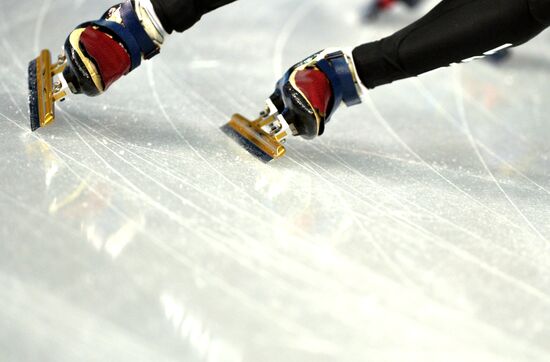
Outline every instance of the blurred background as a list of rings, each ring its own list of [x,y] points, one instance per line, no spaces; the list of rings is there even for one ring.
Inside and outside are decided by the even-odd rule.
[[[505,62],[475,61],[369,91],[363,105],[338,112],[322,137],[312,142],[291,139],[286,159],[266,165],[257,161],[218,130],[235,111],[255,117],[285,69],[314,51],[331,46],[353,46],[388,35],[420,16],[437,2],[426,1],[412,11],[400,5],[370,23],[362,20],[367,3],[360,0],[290,0],[264,1],[242,0],[207,16],[190,31],[170,37],[161,55],[116,84],[108,95],[92,99],[76,95],[60,106],[56,124],[33,134],[28,130],[26,65],[43,48],[60,49],[70,31],[81,22],[99,17],[113,2],[74,0],[0,1],[4,20],[0,24],[0,359],[4,361],[318,361],[544,361],[550,352],[550,149],[549,141],[550,39],[548,32],[515,51]]]

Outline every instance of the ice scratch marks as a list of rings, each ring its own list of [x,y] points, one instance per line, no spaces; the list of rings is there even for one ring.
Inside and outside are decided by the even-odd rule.
[[[153,70],[153,65],[152,61],[147,68],[148,78],[153,94],[155,101],[163,116],[177,136],[191,149],[194,154],[202,160],[205,165],[228,183],[237,188],[239,187],[233,183],[222,173],[206,158],[187,140],[179,129],[174,123],[172,119],[168,114],[162,102],[158,93],[154,77]]]
[[[122,142],[109,137],[95,130],[91,127],[77,120],[75,120],[81,127],[86,129],[86,133],[94,138],[98,143],[102,144],[106,147],[105,142],[100,142],[100,138],[105,140],[121,148],[128,154],[138,159],[140,165],[148,165],[161,173],[166,175],[169,179],[173,179],[182,183],[207,199],[211,199],[224,207],[233,211],[247,216],[252,221],[269,226],[263,218],[258,217],[258,214],[250,213],[236,205],[231,201],[206,191],[195,183],[179,175],[173,171],[169,171],[170,167],[164,167],[152,158],[145,155],[140,155],[125,146]],[[154,181],[158,186],[177,198],[181,198],[181,194],[177,193],[173,190],[169,188],[158,180]],[[212,215],[206,209],[202,208],[198,209],[198,205],[192,204],[204,217],[209,217]],[[143,171],[134,166],[130,166],[132,167],[143,175]],[[178,155],[170,154],[163,152],[165,156],[173,157]],[[116,150],[108,148],[118,158]],[[130,164],[125,157],[124,162]],[[150,178],[148,172],[145,177]],[[224,224],[224,228],[230,225]],[[97,137],[93,136],[92,133],[96,134]],[[148,152],[152,149],[146,148]]]
[[[20,59],[16,55],[17,53],[10,43],[8,42],[6,38],[2,38],[2,44],[5,50],[5,54],[9,54],[10,55],[14,65],[20,70],[26,72],[27,68],[23,64]]]
[[[409,219],[400,217],[391,210],[387,210],[387,215],[392,219],[405,228],[400,228],[397,230],[403,237],[399,239],[403,241],[409,240],[410,234],[406,228],[425,236],[430,241],[440,248],[449,252],[453,255],[476,266],[482,270],[523,291],[550,305],[550,295],[525,282],[506,273],[494,266],[489,264],[483,260],[435,234],[419,224],[413,222]],[[309,165],[300,163],[296,159],[289,157],[291,161],[300,167],[308,171],[313,173],[327,182],[331,185],[340,189],[351,197],[353,197],[366,207],[374,207],[380,210],[384,209],[358,190],[350,186],[345,186],[351,190],[344,189],[344,186],[341,186],[328,180]],[[458,225],[454,224],[456,228],[470,236],[481,241],[485,240],[465,228]],[[320,169],[326,171],[321,166],[317,165]],[[432,214],[437,218],[443,219],[437,215]]]
[[[115,187],[120,191],[128,193],[140,199],[140,195],[122,184],[91,168],[82,162],[69,155],[53,145],[48,144],[58,157],[64,164],[67,170],[81,182],[87,182],[85,177],[81,173],[77,172],[71,164],[71,162],[77,166],[85,170],[96,177],[110,184]],[[169,246],[158,238],[155,233],[150,232],[150,231],[137,223],[133,225],[139,228],[137,229],[149,239],[156,242],[156,245],[165,251],[167,255],[175,257],[181,262],[185,261],[186,265],[192,266],[193,262],[188,258],[186,254],[181,252],[177,249]],[[112,211],[128,223],[134,222],[134,218],[108,200],[103,193],[92,185],[88,183],[86,185],[89,191],[106,203],[107,203]],[[0,115],[18,128],[27,130],[16,122],[8,118],[4,115],[0,113]],[[44,142],[47,142],[36,133],[30,133],[30,136]]]
[[[396,210],[405,209],[406,204],[414,206],[424,212],[438,220],[446,222],[460,230],[465,232],[479,240],[481,237],[468,231],[453,223],[439,216],[420,206],[405,199],[401,199],[366,176],[361,172],[355,169],[336,155],[331,155],[331,151],[327,149],[328,153],[327,155],[343,166],[349,171],[367,182],[377,190],[381,190],[391,200],[395,201],[395,206],[387,207],[382,206],[382,202],[377,202],[374,198],[354,187],[341,182],[338,177],[328,171],[322,166],[312,161],[309,161],[318,168],[322,170],[337,182],[332,182],[326,178],[322,177],[325,181],[330,183],[333,188],[345,190],[348,195],[353,197],[360,201],[365,207],[373,207],[375,210],[382,211],[391,219],[397,222],[400,226],[411,227],[415,230],[421,230],[430,233],[419,224],[415,223],[409,218],[400,217]],[[305,167],[320,176],[311,166],[302,165]],[[402,234],[403,238],[410,236],[405,230]],[[400,231],[399,227],[396,232]]]
[[[110,165],[104,158],[100,156],[92,146],[85,140],[71,123],[72,122],[67,122],[77,136],[90,150],[94,154],[110,169],[126,183],[130,190],[140,198],[162,211],[174,220],[178,221],[183,227],[184,225],[183,220],[162,205],[146,195],[131,182]],[[113,185],[121,189],[127,189],[123,185],[100,173],[92,169],[81,162],[68,155],[59,149],[50,144],[34,133],[30,133],[28,129],[20,125],[15,121],[0,113],[1,116],[21,129],[29,133],[29,135],[45,142],[51,147],[54,152],[63,156],[59,159],[67,158]],[[85,181],[85,178],[73,169],[66,160],[64,162],[70,171],[78,178]],[[119,209],[115,210],[130,221],[130,217]],[[104,198],[100,193],[96,191],[97,196]]]
[[[226,184],[230,185],[238,192],[246,197],[247,199],[252,201],[256,207],[265,211],[266,210],[277,220],[281,220],[281,216],[276,214],[270,209],[266,208],[262,203],[252,196],[241,186],[232,181],[220,171],[220,169],[214,165],[195,148],[183,135],[179,129],[178,129],[162,103],[156,87],[153,71],[153,67],[151,64],[148,68],[148,77],[153,93],[155,100],[164,117],[176,134],[192,151],[192,152],[202,160],[204,165],[212,171],[223,180]],[[218,125],[209,120],[208,123],[211,124],[213,128],[217,130],[220,125]],[[198,96],[190,89],[189,93],[194,95],[203,101],[202,97]],[[224,201],[224,204],[229,205],[228,201]],[[218,113],[223,114],[215,108],[214,108]],[[179,90],[174,85],[174,89]]]
[[[296,278],[298,275],[301,280],[306,275],[311,275],[306,279],[314,278],[314,273],[303,271],[297,272],[295,267],[291,269],[287,267],[295,263],[276,250],[270,249],[270,260],[273,260],[274,267],[276,267],[278,273],[288,274],[289,277]],[[270,219],[258,220],[257,216],[249,217],[244,210],[239,210],[236,204],[234,208],[241,216],[244,211],[246,216],[250,218],[250,222],[255,223],[263,227],[267,230],[274,225],[268,224],[274,220]],[[302,229],[299,233],[301,237],[299,244],[306,244],[308,248],[315,250],[316,244],[312,239],[310,235],[306,234]],[[146,160],[146,156],[142,157],[138,155],[128,152],[128,155],[139,158],[138,164],[143,165],[153,163]],[[240,255],[240,263],[244,262],[250,256],[245,256],[251,251],[244,251],[235,255]],[[170,172],[163,170],[164,166],[157,169],[171,178],[179,178],[178,176]],[[251,235],[239,235],[240,238],[244,240],[255,242],[248,237]],[[235,248],[239,243],[235,243],[228,240],[227,243],[232,244],[230,248]],[[97,133],[92,127],[87,127],[83,124],[77,121],[78,123],[87,128],[92,132]],[[231,228],[231,225],[221,223],[220,227],[227,228]],[[218,199],[214,195],[203,194],[207,198],[211,198]],[[110,139],[106,139],[111,143],[118,144],[121,142]],[[284,270],[279,269],[280,264],[286,266]],[[98,134],[99,138],[103,139],[107,137]],[[211,215],[204,215],[205,219],[209,219]],[[289,286],[285,285],[283,286],[286,288]],[[222,241],[219,239],[218,243]],[[201,192],[200,188],[198,191]]]
[[[524,257],[499,244],[495,243],[482,237],[469,229],[450,220],[434,213],[433,211],[418,204],[404,197],[400,197],[383,186],[377,183],[367,176],[361,171],[354,168],[336,152],[321,143],[324,149],[320,151],[327,156],[335,160],[349,171],[373,186],[375,190],[381,190],[388,198],[388,200],[393,200],[397,206],[392,206],[380,209],[395,216],[398,220],[403,220],[410,222],[412,216],[422,215],[425,221],[425,216],[429,216],[442,225],[447,225],[459,232],[463,234],[469,238],[483,242],[490,247],[516,259]],[[423,235],[432,235],[437,238],[440,242],[446,242],[439,236],[432,233],[419,224],[413,224],[429,233]],[[363,197],[364,193],[352,187],[352,194]],[[408,211],[410,215],[399,216],[399,212],[400,208]],[[409,234],[405,234],[401,241],[411,237]],[[342,187],[350,187],[346,182],[341,182]],[[405,205],[410,205],[413,209],[405,209]],[[445,241],[450,243],[450,239]]]
[[[283,72],[282,55],[285,47],[300,18],[304,16],[310,9],[306,2],[298,11],[297,10],[285,25],[284,31],[280,33],[276,43],[274,58],[274,73],[277,78]],[[489,211],[501,217],[501,215],[490,209],[485,205],[471,196],[446,177],[440,172],[430,165],[419,155],[406,144],[395,132],[388,123],[381,115],[372,102],[369,97],[368,103],[380,122],[386,129],[397,141],[400,144],[417,158],[421,162],[446,182],[470,199],[482,207],[489,209]],[[325,181],[329,183],[332,189],[340,187],[339,184],[325,178]],[[292,158],[290,159],[311,172],[312,168],[309,166],[302,164]],[[470,231],[455,224],[455,226],[470,234]],[[357,171],[350,167],[349,167],[353,171]],[[416,227],[421,227],[418,225],[413,225]],[[478,238],[480,237],[474,234]]]
[[[33,218],[39,218],[47,221],[56,225],[56,227],[67,232],[73,236],[71,237],[78,237],[78,231],[70,227],[66,224],[55,218],[51,218],[47,215],[39,211],[36,207],[32,207],[27,205],[16,197],[11,195],[7,192],[0,190],[0,198],[3,198],[14,205],[18,208],[24,210],[24,214],[25,216],[22,220],[22,227],[28,228],[28,224],[26,223],[30,215]],[[43,238],[43,235],[39,236]]]
[[[478,110],[483,113],[487,120],[491,121],[501,129],[505,131],[510,137],[514,137],[524,144],[531,144],[533,140],[531,140],[523,134],[519,134],[511,127],[510,122],[504,122],[492,111],[485,105],[477,99],[471,94],[462,92],[462,96],[464,100],[468,102],[468,105],[473,105]],[[505,99],[508,101],[508,97]]]
[[[185,219],[181,217],[150,197],[135,186],[132,182],[128,182],[124,185],[112,179],[62,151],[49,143],[51,148],[65,164],[70,172],[81,181],[86,182],[85,177],[73,169],[68,160],[119,189],[132,194],[139,199],[145,201],[147,204],[160,211],[179,225],[187,229],[196,234],[203,239],[213,237],[205,235],[188,224]],[[165,242],[160,241],[156,236],[139,225],[135,224],[139,231],[151,239],[156,241],[158,246],[166,250],[168,254],[173,255],[177,250],[168,246]],[[109,207],[117,214],[129,222],[134,220],[127,213],[109,202]],[[106,202],[108,201],[102,193],[92,187],[88,184],[89,189],[97,196]],[[27,130],[21,126],[15,121],[0,113],[3,118],[22,130]],[[96,154],[95,150],[82,137],[73,126],[73,128],[78,137]],[[42,141],[47,142],[37,134],[29,132],[30,136]],[[123,180],[127,179],[115,170],[114,170]],[[186,255],[178,252],[181,258]],[[187,265],[193,265],[190,260]],[[99,154],[100,159],[106,162]],[[107,167],[113,167],[107,164]]]
[[[114,204],[109,203],[109,207],[119,216],[128,222],[134,224],[142,234],[155,243],[156,247],[164,252],[167,258],[175,260],[178,265],[185,266],[190,270],[195,270],[197,266],[196,261],[191,259],[187,252],[176,244],[159,239],[156,233],[136,223],[134,219]],[[142,199],[150,205],[151,201],[147,196],[142,193],[138,193],[134,190],[109,178],[105,175],[78,160],[52,145],[50,145],[52,149],[66,165],[67,169],[76,177],[82,181],[85,181],[82,175],[75,170],[70,164],[70,162],[85,170],[95,177],[97,177],[115,186],[120,190],[136,196],[138,199]],[[213,285],[218,287],[228,295],[238,299],[241,304],[252,308],[260,314],[265,312],[261,304],[256,302],[240,292],[225,280],[223,276],[209,275],[209,282]],[[180,226],[184,226],[182,218],[161,207],[154,201],[152,206],[176,221]],[[88,185],[90,191],[105,201],[108,202],[102,192],[96,189],[92,185]],[[19,129],[29,132],[24,128],[15,121],[0,113],[0,116]],[[28,132],[29,136],[45,142],[38,134]],[[290,331],[301,328],[296,325],[288,326]],[[279,323],[275,319],[273,323]],[[223,242],[223,237],[219,239]],[[203,237],[204,241],[204,235],[198,235]]]
[[[321,166],[310,160],[311,165],[307,163],[303,163],[290,156],[287,156],[292,162],[312,174],[317,178],[328,184],[327,192],[337,193],[338,195],[345,194],[355,200],[357,200],[367,208],[376,210],[379,212],[383,209],[374,199],[369,197],[365,194],[355,188],[342,186],[328,178],[316,170],[313,166],[315,166],[332,178],[337,178]],[[368,230],[358,218],[365,216],[361,215],[356,211],[349,208],[348,216],[352,218],[357,226],[360,228],[367,240],[374,248],[383,261],[403,284],[414,287],[414,283],[407,277],[405,272],[401,269],[399,265],[392,260],[382,246]],[[402,226],[409,227],[408,223],[401,220],[388,210],[385,210],[388,217],[400,224],[400,227],[395,228],[395,232],[400,234],[404,238],[408,231],[403,229]],[[337,197],[340,199],[343,197]]]
[[[354,168],[340,156],[335,152],[334,152],[328,147],[323,145],[326,154],[333,159],[350,172],[356,175],[361,179],[366,181],[378,190],[381,190],[389,199],[394,201],[399,207],[404,208],[406,204],[420,210],[422,214],[430,215],[432,217],[436,220],[448,225],[469,236],[481,241],[487,241],[477,234],[439,215],[424,207],[405,198],[399,198],[396,194],[389,191],[388,189],[377,183],[360,171]],[[422,228],[420,224],[414,224],[412,225],[418,228]],[[395,210],[386,210],[390,213],[395,213]],[[361,196],[365,196],[354,189],[354,193],[358,192]],[[407,220],[407,224],[412,221]]]
[[[368,93],[365,95],[365,102],[372,112],[375,118],[379,123],[398,143],[431,171],[457,191],[475,203],[496,216],[500,219],[504,219],[509,221],[510,225],[521,228],[519,225],[515,224],[506,218],[505,216],[490,208],[480,201],[475,198],[452,181],[431,165],[421,156],[414,150],[399,136],[380,112]]]
[[[206,162],[206,166],[216,173],[225,183],[233,187],[234,190],[244,197],[242,201],[248,201],[252,203],[253,207],[259,214],[264,213],[264,218],[266,217],[276,224],[280,223],[284,224],[288,224],[285,219],[284,215],[279,214],[271,208],[262,203],[257,197],[250,195],[244,186],[240,186],[228,178],[221,170],[221,168],[213,168],[215,165]],[[201,113],[205,113],[212,112],[218,115],[224,122],[228,117],[214,104],[209,103],[203,96],[191,88],[183,90],[179,87],[179,83],[173,82],[172,78],[170,78],[170,74],[166,74],[166,80],[176,92],[186,96],[188,99],[193,100],[193,104],[197,106]],[[295,225],[289,224],[289,230],[307,240],[311,239],[311,235]],[[207,117],[205,123],[211,126],[213,130],[225,140],[226,136],[219,133],[219,128],[222,123],[213,121],[211,117]],[[258,163],[256,160],[252,161],[254,167],[263,168],[271,167]],[[170,157],[175,157],[183,159],[186,155],[180,154],[169,153]],[[195,154],[198,154],[199,150],[195,149]],[[166,110],[165,115],[170,117]],[[159,69],[164,72],[164,69]],[[245,207],[250,207],[250,204]]]
[[[274,76],[277,80],[284,73],[283,58],[284,49],[294,31],[295,31],[301,20],[317,3],[313,1],[307,1],[300,4],[290,15],[285,23],[282,27],[275,42],[273,68]]]
[[[14,98],[11,92],[6,85],[5,82],[1,82],[4,90],[5,94],[7,94],[10,99],[10,100],[17,110],[16,114],[17,114],[23,117],[27,117],[28,116],[26,112],[24,112],[18,103]],[[30,127],[26,130],[29,132],[30,132]],[[27,123],[28,125],[28,121],[27,119]]]
[[[440,102],[435,99],[435,98],[423,84],[418,77],[413,80],[415,86],[419,92],[428,102],[432,106],[453,126],[463,134],[466,135],[466,132],[464,128],[445,108]],[[474,138],[474,140],[479,147],[496,159],[508,168],[542,191],[549,195],[550,195],[550,190],[531,178],[504,159],[496,152],[479,140]]]
[[[364,217],[364,215],[358,214],[355,212],[350,212],[351,215],[356,224],[361,230],[365,235],[371,235],[367,239],[373,246],[377,252],[388,266],[400,280],[401,282],[409,287],[415,288],[415,284],[399,264],[394,261],[383,248],[380,241],[376,239],[376,236],[366,228],[363,222],[359,220],[360,217]]]
[[[453,73],[454,83],[454,88],[456,103],[459,113],[460,118],[464,126],[465,131],[469,141],[477,157],[484,169],[488,174],[495,185],[518,214],[525,222],[532,231],[542,240],[547,242],[548,241],[533,224],[511,198],[498,181],[488,166],[479,149],[471,131],[465,110],[463,92],[459,77],[460,71],[458,67],[454,67]]]
[[[205,236],[199,234],[198,231],[188,219],[180,217],[178,214],[166,207],[142,190],[107,161],[107,159],[101,156],[82,136],[71,122],[68,122],[76,135],[105,166],[115,174],[132,190],[151,205],[152,205],[157,209],[168,215],[179,224],[192,232],[200,235],[197,236]],[[182,204],[188,206],[201,213],[205,213],[204,210],[159,182],[148,174],[127,161],[124,157],[120,156],[120,154],[101,142],[87,130],[85,132],[99,143],[117,158],[139,173],[142,176],[152,181],[164,190],[169,192],[180,200]]]
[[[518,169],[518,168],[511,164],[500,156],[494,151],[492,149],[477,141],[476,144],[487,153],[500,162],[504,166],[508,169],[514,172],[523,179],[534,186],[539,190],[550,196],[550,190],[543,186],[538,182],[534,180],[528,176],[522,171]]]
[[[238,263],[253,268],[253,265],[249,265],[254,255],[251,251],[258,247],[257,241],[251,233],[246,232],[247,228],[235,229],[234,225],[222,218],[212,218],[213,214],[204,210],[195,210],[199,218],[200,216],[205,223],[194,223],[194,233],[208,244],[212,249],[226,254],[226,260],[233,259]],[[107,138],[98,134],[98,138],[91,134],[96,133],[89,127],[85,127],[91,130],[85,132],[86,136],[90,136],[96,142],[110,150],[116,158],[118,153],[116,148],[108,147],[107,144],[112,143],[118,146],[116,142],[109,141],[109,143],[101,142]],[[283,264],[288,266],[295,263],[277,250],[270,249],[270,258],[284,261]],[[144,172],[140,172],[141,176],[154,182],[160,189],[170,193],[171,197],[181,198],[180,194],[173,192],[159,181],[153,180]],[[267,232],[273,226],[268,223],[274,219],[257,220],[259,216],[251,216],[250,223],[254,224],[259,221],[258,225],[262,225]],[[126,151],[134,157],[138,158],[137,164],[141,166],[152,163],[146,161],[146,159],[130,152]],[[238,205],[232,205],[233,212],[238,211],[239,216],[243,216],[243,210],[238,210]],[[296,277],[290,270],[282,270],[276,269],[280,272]],[[187,230],[191,226],[182,224],[180,220],[176,220]],[[72,119],[72,122],[78,123],[84,128],[85,126],[78,121]],[[169,174],[170,178],[178,178],[173,174]],[[308,240],[306,234],[302,241]],[[303,271],[298,275],[306,275]],[[167,210],[159,210],[163,213]],[[207,239],[207,235],[213,236]],[[225,230],[230,232],[219,232]],[[241,241],[235,243],[236,239]],[[205,195],[206,198],[213,198]],[[214,198],[217,202],[220,199]],[[218,215],[223,214],[218,211]],[[223,202],[229,202],[229,200]]]
[[[44,0],[40,8],[36,22],[34,37],[34,53],[38,54],[40,51],[40,39],[42,32],[44,24],[45,19],[50,7],[52,0]]]
[[[159,96],[155,80],[155,77],[153,73],[153,63],[149,62],[146,67],[148,79],[155,102],[157,105],[163,116],[170,126],[180,139],[186,143],[188,147],[192,149],[196,154],[197,152],[189,142],[183,135],[176,126],[166,111],[165,107]]]
[[[174,123],[172,119],[168,114],[161,100],[157,90],[153,72],[153,66],[150,62],[147,68],[148,78],[153,94],[156,103],[163,116],[177,136],[191,149],[194,154],[202,160],[207,167],[213,171],[219,176],[226,182],[239,190],[239,187],[233,183],[224,175],[189,142],[184,136],[179,129]]]

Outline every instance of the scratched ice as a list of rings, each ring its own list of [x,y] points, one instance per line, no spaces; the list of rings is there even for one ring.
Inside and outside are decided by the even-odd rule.
[[[362,106],[340,111],[328,128],[326,135],[313,142],[291,140],[287,159],[268,165],[257,162],[218,130],[234,111],[255,116],[285,67],[314,51],[330,45],[352,45],[385,35],[416,16],[402,13],[389,15],[383,25],[366,27],[353,20],[362,1],[301,0],[243,1],[209,16],[187,34],[172,37],[160,56],[117,84],[107,96],[91,99],[76,96],[62,105],[56,125],[30,134],[26,109],[26,64],[42,46],[57,50],[74,25],[102,13],[108,1],[36,0],[14,2],[2,0],[3,20],[0,24],[0,138],[0,359],[4,361],[432,361],[547,361],[550,353],[550,131],[550,34],[545,34],[517,51],[511,61],[498,67],[483,61],[446,69],[370,92]]]

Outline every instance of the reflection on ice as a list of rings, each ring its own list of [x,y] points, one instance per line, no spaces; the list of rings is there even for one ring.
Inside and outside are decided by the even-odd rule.
[[[209,362],[239,362],[243,361],[243,357],[240,351],[229,343],[218,338],[210,333],[207,327],[202,320],[185,309],[184,305],[177,301],[174,297],[166,293],[161,295],[160,301],[164,309],[166,318],[172,325],[176,333],[185,341],[189,344],[196,355],[201,360]]]

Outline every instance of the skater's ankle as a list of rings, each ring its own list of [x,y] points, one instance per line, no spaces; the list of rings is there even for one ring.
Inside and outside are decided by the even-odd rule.
[[[135,10],[142,25],[146,32],[156,45],[160,47],[164,42],[168,34],[163,27],[156,13],[150,0],[135,0]]]

